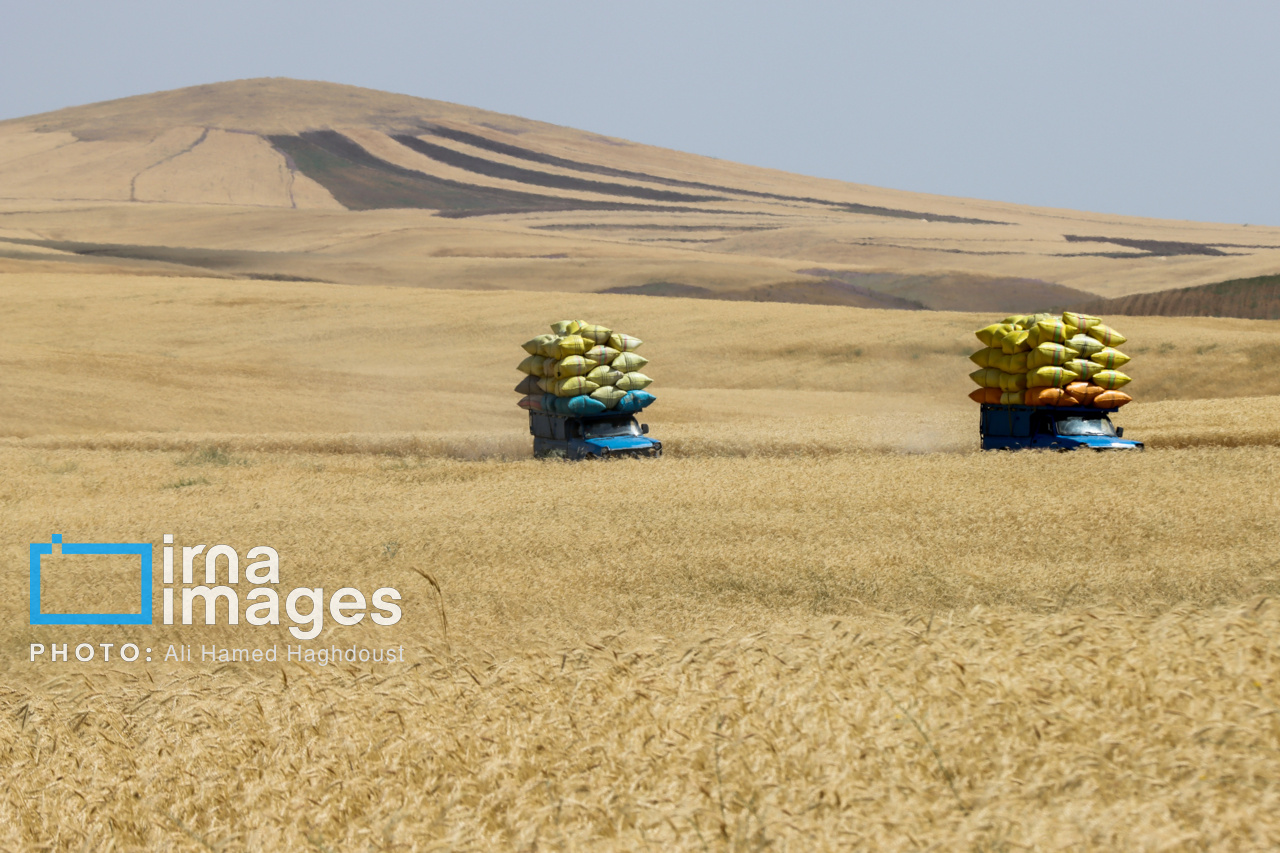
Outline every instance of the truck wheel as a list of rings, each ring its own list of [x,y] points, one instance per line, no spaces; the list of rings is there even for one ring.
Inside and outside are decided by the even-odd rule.
[[[603,461],[608,461],[611,456],[611,451],[607,448],[603,448],[599,453],[597,458]]]

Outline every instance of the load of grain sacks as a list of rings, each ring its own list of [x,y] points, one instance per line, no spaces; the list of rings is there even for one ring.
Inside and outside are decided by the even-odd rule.
[[[601,414],[609,411],[631,414],[637,413],[654,401],[656,397],[644,390],[653,381],[641,371],[649,361],[634,351],[643,343],[637,338],[599,325],[577,320],[568,320],[551,324],[552,334],[539,335],[524,344],[523,348],[529,355],[517,366],[526,376],[515,389],[521,396],[518,406],[532,411],[578,416]]]
[[[980,387],[969,395],[975,402],[989,404],[1044,406],[1087,406],[1113,410],[1131,401],[1131,397],[1120,389],[1132,380],[1119,369],[1131,359],[1115,348],[1126,343],[1126,338],[1096,317],[1073,312],[1060,314],[1015,315],[979,330],[976,334],[985,347],[969,357],[980,369],[969,375]]]

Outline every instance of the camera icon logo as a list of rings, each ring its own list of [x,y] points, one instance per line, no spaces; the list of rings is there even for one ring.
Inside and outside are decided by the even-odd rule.
[[[63,543],[61,535],[54,534],[49,543],[30,543],[30,587],[29,591],[30,625],[152,625],[152,546],[148,543]],[[43,613],[41,609],[41,557],[54,555],[54,546],[58,546],[62,555],[94,555],[137,556],[139,560],[139,588],[141,604],[140,613]]]

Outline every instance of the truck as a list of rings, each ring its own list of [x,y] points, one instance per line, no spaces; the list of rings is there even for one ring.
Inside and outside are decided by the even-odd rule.
[[[534,456],[538,458],[558,457],[572,460],[629,457],[658,457],[662,455],[662,442],[648,437],[649,424],[640,424],[633,415],[607,412],[596,415],[578,416],[529,411],[530,432],[534,438]]]
[[[1108,450],[1144,450],[1143,443],[1123,438],[1123,428],[1116,428],[1108,417],[1116,410],[1087,407],[1058,407],[982,404],[980,418],[981,449],[1028,449],[1039,448],[1065,451],[1077,449]]]

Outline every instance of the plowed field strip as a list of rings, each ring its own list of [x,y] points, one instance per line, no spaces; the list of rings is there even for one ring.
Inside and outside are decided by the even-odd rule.
[[[401,144],[435,161],[486,176],[556,189],[626,196],[658,201],[686,202],[725,201],[721,196],[695,195],[584,179],[521,168],[485,159],[430,143],[406,134],[396,134],[391,137]]]
[[[826,199],[791,196],[667,178],[571,160],[492,140],[480,135],[437,126],[427,130],[434,135],[508,156],[579,171],[666,185],[789,202],[821,205],[852,213],[916,219],[926,218],[932,221],[977,224],[1007,224],[988,220],[932,214],[913,211],[852,203],[838,202]]]
[[[425,173],[401,167],[374,156],[349,139],[334,131],[310,131],[297,136],[278,135],[269,137],[272,144],[292,158],[302,172],[329,190],[338,201],[349,209],[416,208],[441,210],[443,215],[466,216],[505,213],[562,210],[607,210],[673,212],[686,208],[577,200],[472,185],[435,177]]]

